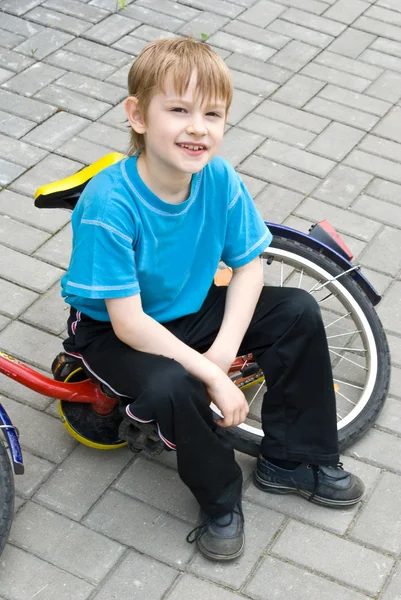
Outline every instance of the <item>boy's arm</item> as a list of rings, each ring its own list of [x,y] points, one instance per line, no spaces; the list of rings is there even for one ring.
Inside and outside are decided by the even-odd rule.
[[[211,399],[221,411],[224,417],[218,423],[224,427],[235,426],[244,421],[248,412],[248,407],[244,395],[215,363],[182,342],[162,325],[143,312],[140,295],[128,296],[130,297],[106,299],[106,304],[114,332],[119,339],[136,350],[152,354],[161,355],[174,359],[181,364],[189,373],[203,382]]]
[[[261,259],[257,257],[242,267],[233,270],[232,278],[228,287],[224,315],[219,332],[214,342],[204,356],[220,367],[226,374],[235,358],[253,315],[263,287],[263,271]]]

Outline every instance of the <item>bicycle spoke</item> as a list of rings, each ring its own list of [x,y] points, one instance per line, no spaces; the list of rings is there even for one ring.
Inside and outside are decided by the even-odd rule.
[[[351,312],[348,312],[348,313],[336,319],[327,325],[325,326],[325,330],[326,329],[343,319],[351,315]]]
[[[343,394],[337,390],[336,393],[346,400],[346,401],[355,406],[356,406],[356,403],[352,401],[347,397]]]
[[[348,358],[332,350],[328,350],[333,354],[335,354],[335,355],[340,357],[341,359],[351,363],[366,371],[367,371],[367,368],[362,366]]]
[[[280,282],[280,287],[283,287],[283,281],[284,267],[284,263],[285,262],[281,261],[281,265]]]
[[[327,339],[331,339],[343,336],[344,335],[351,335],[357,333],[362,333],[362,330],[353,330],[355,331],[345,332],[343,333],[330,336],[327,336]]]
[[[327,296],[320,300],[318,300],[318,304],[322,304],[332,297],[338,297],[332,293],[332,292],[327,295]]]
[[[343,347],[329,346],[330,349],[341,350],[345,350],[351,352],[361,352],[366,353],[367,351],[368,350],[355,348],[349,347]]]
[[[322,289],[331,283],[337,280],[341,277],[355,270],[360,269],[360,265],[356,265],[351,268],[345,271],[344,271],[335,277],[329,278],[328,278],[326,282],[322,284],[317,286],[315,285],[309,293],[313,293]]]
[[[353,384],[337,379],[333,378],[333,381],[336,382],[349,386],[354,388],[363,390],[364,389],[363,386],[360,386]]]
[[[263,380],[263,381],[258,388],[257,392],[254,395],[252,399],[248,404],[249,408],[250,408],[252,404],[258,395],[260,391],[265,384],[265,380]]]
[[[302,288],[301,287],[301,284],[304,272],[304,271],[303,267],[302,270],[300,274],[300,278],[298,284],[298,289]]]

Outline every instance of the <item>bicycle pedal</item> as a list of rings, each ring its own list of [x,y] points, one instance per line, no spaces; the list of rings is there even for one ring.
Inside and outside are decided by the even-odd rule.
[[[155,423],[144,423],[134,422],[129,419],[124,419],[119,426],[119,435],[120,439],[127,441],[131,450],[136,453],[143,451],[150,456],[157,456],[164,450],[165,446],[163,442],[158,435]]]

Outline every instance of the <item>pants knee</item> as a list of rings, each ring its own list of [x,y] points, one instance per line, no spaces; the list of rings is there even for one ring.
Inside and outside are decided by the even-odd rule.
[[[288,300],[288,310],[294,319],[305,325],[305,327],[311,330],[315,330],[320,328],[322,323],[322,318],[320,308],[318,303],[315,299],[313,295],[304,290],[298,289],[293,289],[291,296]]]
[[[165,365],[163,369],[154,374],[147,388],[147,392],[152,398],[152,404],[156,404],[159,402],[166,403],[167,400],[173,401],[176,406],[182,403],[196,402],[198,401],[203,403],[206,399],[206,394],[204,386],[202,382],[191,376],[181,364],[174,360],[169,360]]]

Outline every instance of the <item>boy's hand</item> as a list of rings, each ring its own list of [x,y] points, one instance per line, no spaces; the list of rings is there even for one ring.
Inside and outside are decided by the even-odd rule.
[[[216,422],[222,427],[234,427],[245,421],[247,415],[249,411],[248,405],[244,395],[241,391],[231,380],[228,376],[223,374],[207,385],[207,391],[212,401],[221,411],[223,418]]]

